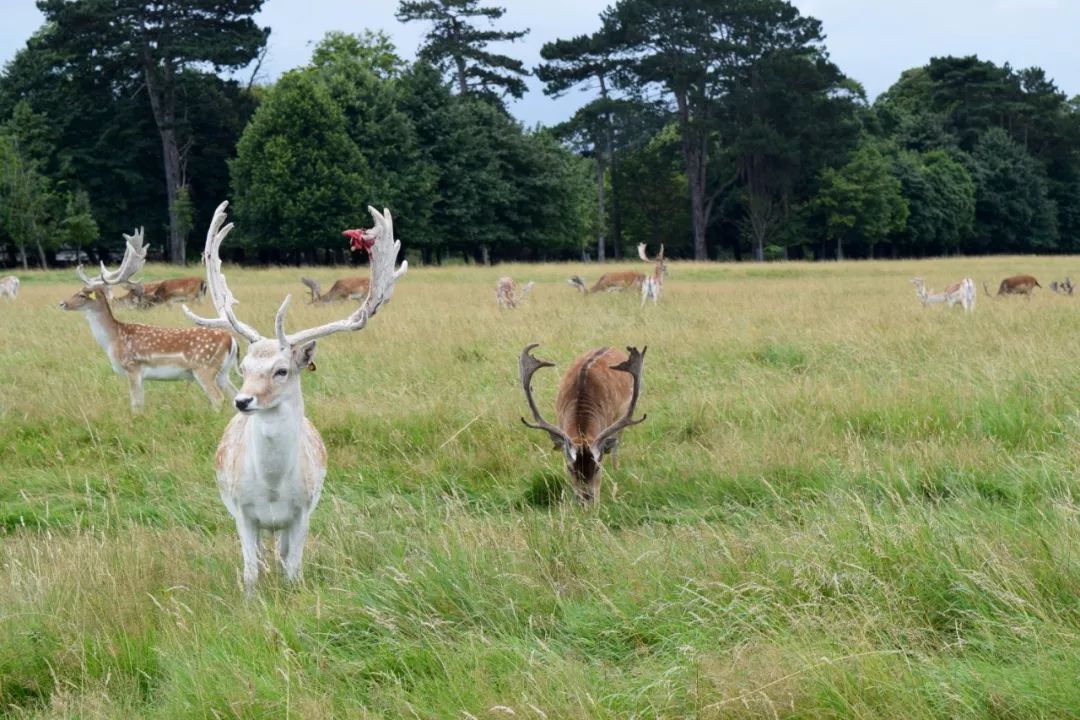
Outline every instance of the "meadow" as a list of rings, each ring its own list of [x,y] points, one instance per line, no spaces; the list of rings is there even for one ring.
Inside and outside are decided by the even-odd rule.
[[[367,330],[320,340],[315,371],[303,379],[308,415],[327,441],[330,469],[308,542],[303,584],[288,588],[276,571],[263,578],[253,601],[243,600],[239,541],[213,480],[210,460],[231,411],[214,411],[192,383],[146,383],[146,412],[131,416],[125,379],[114,374],[81,315],[56,306],[79,287],[70,270],[25,274],[17,302],[0,302],[0,713],[15,718],[510,718],[1047,718],[1080,716],[1080,402],[1080,300],[1036,289],[1034,298],[988,299],[981,285],[1023,271],[1048,281],[1080,273],[1080,258],[996,257],[916,261],[754,265],[671,263],[661,303],[640,308],[636,294],[580,296],[562,281],[574,273],[595,281],[597,265],[412,268]],[[534,383],[542,409],[550,414],[559,373],[578,353],[599,345],[648,345],[640,409],[649,419],[623,436],[619,468],[606,474],[597,505],[583,508],[569,500],[561,459],[544,434],[521,426],[526,404],[517,377],[517,354],[530,341],[558,368],[539,372]],[[303,296],[299,269],[245,270],[227,270],[241,318],[268,333],[284,293]],[[968,274],[981,289],[975,314],[919,305],[908,279],[918,273],[935,289]],[[503,273],[538,285],[518,311],[499,311],[493,285]],[[343,317],[348,305],[318,308],[294,301],[289,329]],[[117,311],[122,320],[188,326],[179,308]],[[148,280],[175,272],[159,265],[146,270]],[[337,272],[315,271],[325,285]]]

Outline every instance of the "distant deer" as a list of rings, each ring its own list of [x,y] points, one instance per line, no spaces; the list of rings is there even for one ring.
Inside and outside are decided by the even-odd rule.
[[[1034,276],[1029,275],[1016,275],[1002,280],[996,296],[1009,295],[1025,295],[1030,299],[1032,291],[1036,287],[1042,288]],[[986,283],[984,282],[984,290],[990,297],[990,293]]]
[[[644,306],[647,299],[651,298],[655,305],[658,300],[662,289],[663,279],[667,272],[667,265],[664,256],[664,246],[660,244],[660,249],[655,259],[651,260],[646,256],[646,243],[639,243],[638,248],[639,257],[646,262],[654,262],[654,269],[652,274],[646,277],[642,285],[642,294],[641,305]]]
[[[235,299],[221,270],[220,244],[234,226],[225,224],[227,202],[216,208],[207,236],[203,258],[216,318],[201,318],[183,306],[186,315],[201,327],[232,331],[250,342],[241,366],[244,384],[233,401],[239,413],[229,422],[219,445],[214,462],[221,498],[235,521],[241,541],[245,595],[252,595],[261,568],[260,531],[277,532],[277,551],[284,575],[291,583],[299,578],[310,515],[319,500],[327,467],[326,449],[319,433],[306,417],[299,376],[306,370],[314,371],[316,339],[336,333],[362,330],[381,306],[389,301],[396,282],[408,269],[405,261],[394,271],[401,243],[394,239],[390,211],[380,214],[369,207],[376,226],[371,230],[353,231],[353,249],[366,248],[370,256],[370,293],[362,305],[345,319],[290,334],[285,333],[285,315],[292,296],[287,296],[276,314],[274,337],[264,337],[234,314]]]
[[[496,299],[500,308],[509,309],[516,308],[518,304],[524,300],[534,286],[534,282],[529,282],[519,289],[513,279],[507,276],[499,278],[496,284]]]
[[[584,279],[580,276],[574,276],[566,281],[569,284],[585,294],[591,294],[601,292],[616,292],[631,288],[640,288],[645,281],[646,277],[644,273],[633,271],[618,271],[603,274],[591,288],[586,286]]]
[[[7,276],[0,278],[0,297],[5,297],[16,298],[20,283],[19,277],[14,276]]]
[[[206,282],[200,277],[186,277],[144,282],[128,282],[129,292],[113,301],[114,307],[135,307],[146,309],[163,304],[172,307],[174,303],[195,302],[202,300],[206,292]]]
[[[645,349],[640,352],[634,347],[627,347],[628,354],[603,346],[580,355],[562,376],[556,400],[558,425],[551,424],[541,416],[532,394],[531,379],[537,370],[544,367],[553,367],[553,363],[536,359],[530,352],[538,345],[534,343],[524,348],[519,359],[520,380],[536,425],[520,418],[527,427],[547,431],[556,447],[562,449],[567,470],[570,475],[576,499],[584,504],[597,500],[601,479],[603,456],[610,453],[614,463],[620,435],[624,428],[644,422],[646,415],[636,420],[632,418],[639,396]]]
[[[924,307],[934,304],[944,304],[949,307],[959,304],[966,313],[974,310],[977,293],[974,282],[971,278],[965,278],[948,286],[941,293],[930,293],[926,288],[923,279],[919,277],[914,277],[910,280],[915,286],[918,298]]]
[[[357,300],[362,301],[368,294],[370,280],[366,277],[347,277],[336,280],[329,290],[324,295],[321,291],[319,283],[309,277],[302,277],[301,282],[307,286],[311,292],[310,303],[323,304],[348,300]]]
[[[1073,295],[1075,287],[1070,278],[1066,276],[1063,282],[1053,281],[1049,284],[1049,289],[1058,294]]]
[[[100,275],[96,278],[88,278],[80,265],[76,272],[85,284],[82,289],[59,305],[63,309],[85,313],[95,339],[105,351],[115,371],[128,379],[132,412],[139,412],[144,405],[143,380],[195,380],[215,407],[219,407],[225,393],[231,397],[236,391],[228,375],[237,355],[237,344],[227,332],[197,328],[168,328],[120,322],[113,315],[106,294],[106,288],[126,282],[144,266],[147,248],[143,246],[143,232],[140,228],[134,235],[125,235],[127,248],[120,268],[114,272],[108,271],[102,262]]]

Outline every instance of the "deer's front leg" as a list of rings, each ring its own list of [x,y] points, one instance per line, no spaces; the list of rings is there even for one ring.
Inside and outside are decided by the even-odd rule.
[[[298,520],[291,526],[281,531],[278,536],[278,552],[281,565],[287,581],[291,583],[295,582],[299,579],[302,565],[304,547],[309,529],[309,512],[303,512]]]
[[[126,373],[129,385],[129,392],[132,412],[137,413],[142,410],[144,402],[143,386],[141,369],[137,366],[133,366],[126,369]]]
[[[240,538],[243,557],[243,577],[245,597],[249,598],[253,596],[256,583],[258,579],[261,557],[258,526],[250,520],[245,518],[242,513],[237,515],[236,522],[237,528]]]

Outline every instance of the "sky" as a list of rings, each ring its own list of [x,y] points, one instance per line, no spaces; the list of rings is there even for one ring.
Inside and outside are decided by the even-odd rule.
[[[904,69],[925,65],[932,56],[973,54],[1000,64],[1008,62],[1015,68],[1041,66],[1067,96],[1080,95],[1080,46],[1075,29],[1080,27],[1080,0],[793,0],[801,12],[822,20],[829,54],[844,73],[862,83],[871,99],[894,83]],[[327,31],[359,32],[364,29],[383,30],[390,36],[402,56],[412,59],[425,31],[425,23],[402,24],[393,17],[399,0],[266,0],[257,22],[272,29],[267,56],[259,77],[269,81],[289,69],[308,62],[313,44]],[[599,26],[599,14],[612,0],[489,0],[486,5],[500,5],[508,10],[498,25],[503,29],[531,29],[523,40],[496,48],[503,53],[522,59],[530,69],[540,63],[539,49],[546,41],[594,32]],[[528,79],[530,91],[522,100],[512,103],[509,110],[527,126],[556,124],[568,118],[590,97],[574,91],[559,99],[547,98],[534,78]],[[33,0],[0,0],[0,63],[6,63],[42,23]]]

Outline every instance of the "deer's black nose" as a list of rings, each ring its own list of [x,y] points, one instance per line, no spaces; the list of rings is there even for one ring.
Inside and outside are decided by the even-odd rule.
[[[253,401],[253,398],[249,396],[238,396],[234,399],[234,403],[237,409],[241,411],[246,411],[249,407]]]

